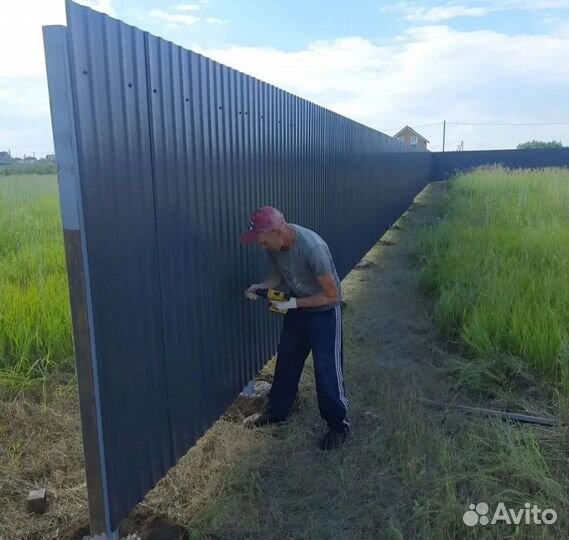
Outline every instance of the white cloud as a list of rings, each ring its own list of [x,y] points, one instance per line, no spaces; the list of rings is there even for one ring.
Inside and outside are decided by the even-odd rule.
[[[417,7],[406,14],[406,19],[412,21],[418,21],[433,22],[444,21],[460,17],[481,17],[500,9],[496,7],[469,7],[461,5],[456,5],[452,6],[437,6],[430,8]]]
[[[468,6],[460,4],[452,4],[428,7],[411,2],[401,2],[393,6],[387,6],[381,9],[385,12],[393,11],[402,13],[405,19],[409,21],[436,22],[445,21],[462,17],[482,17],[503,8],[495,6]]]
[[[225,24],[231,21],[224,19],[213,17],[206,17],[204,20],[197,16],[187,14],[187,12],[197,12],[208,7],[207,3],[202,2],[201,4],[179,4],[173,7],[175,12],[170,12],[159,9],[153,9],[147,14],[152,18],[165,24],[167,28],[179,28],[185,26],[192,26],[202,21],[208,24]]]
[[[66,25],[65,6],[64,0],[20,0],[14,1],[2,2],[0,23],[0,77],[20,77],[45,76],[45,63],[43,49],[42,25]],[[111,0],[80,0],[79,3],[114,16],[115,14],[111,4]]]
[[[518,8],[532,10],[565,10],[569,9],[569,1],[567,0],[506,0],[506,4],[510,6],[510,8]]]
[[[569,54],[569,17],[561,17],[554,33],[547,35],[508,35],[490,31],[461,32],[442,25],[423,26],[410,29],[383,45],[358,36],[310,43],[306,48],[288,52],[277,49],[236,46],[208,49],[192,46],[194,50],[382,131],[393,128],[392,134],[405,124],[415,126],[448,120],[458,122],[515,122],[568,121],[569,64],[563,61]],[[0,55],[0,150],[11,145],[25,147],[30,144],[45,143],[51,139],[41,28],[41,24],[64,24],[63,2],[59,0],[22,0],[4,5],[0,25],[0,50],[7,53]],[[448,125],[447,130],[447,148],[454,148],[464,139],[466,149],[515,146],[520,141],[534,138],[562,140],[569,145],[569,126],[493,128]],[[190,18],[176,21],[154,18],[163,24],[189,25],[198,17],[172,10],[153,10],[163,14]],[[431,149],[440,149],[442,126],[418,129],[432,142]],[[557,0],[535,0],[536,6],[561,5]],[[472,6],[464,0],[461,5]]]
[[[35,151],[39,157],[53,150],[47,85],[44,80],[38,77],[26,78],[0,79],[0,150],[12,149],[14,155],[30,154]]]
[[[12,147],[17,155],[36,151],[39,155],[52,150],[49,104],[48,100],[42,30],[43,25],[66,25],[65,6],[64,0],[20,0],[14,1],[2,2],[0,21],[0,97],[0,149]],[[111,0],[79,0],[79,3],[114,16]]]
[[[65,16],[64,3],[60,0],[21,0],[23,1],[3,2],[0,19],[0,77],[19,77],[40,76],[45,74],[45,62],[43,52],[42,25],[65,24]]]
[[[73,0],[78,3],[82,4],[95,10],[99,12],[105,13],[111,16],[116,17],[116,13],[111,4],[113,0]]]
[[[449,120],[457,122],[529,122],[569,120],[566,97],[569,92],[569,65],[560,61],[569,56],[569,37],[538,35],[507,35],[489,31],[460,32],[445,26],[425,26],[408,30],[391,44],[381,46],[359,37],[312,43],[306,50],[292,52],[236,46],[220,49],[198,49],[205,55],[380,130]],[[567,145],[569,126],[552,126],[545,128],[489,128],[470,126],[448,126],[449,145],[465,140],[466,148],[512,147],[522,138],[531,138],[531,134],[539,132],[544,137],[563,139]],[[433,150],[440,144],[440,128],[427,128],[424,133],[433,143]]]
[[[154,9],[149,12],[149,16],[160,21],[176,25],[190,26],[195,24],[201,20],[197,17],[190,15],[174,13],[170,13],[160,9]]]
[[[499,2],[488,0],[475,0],[477,1],[463,3],[449,2],[438,5],[426,5],[422,2],[414,1],[407,1],[381,7],[381,12],[391,12],[400,13],[404,19],[413,22],[442,22],[461,17],[482,17],[495,12],[515,10],[532,10],[536,11],[569,9],[569,0],[503,0]]]
[[[175,6],[175,9],[179,11],[197,11],[201,9],[201,6],[198,4],[180,4]]]
[[[207,17],[205,20],[206,23],[213,24],[226,24],[230,22],[230,20],[228,19],[224,19],[212,17]]]

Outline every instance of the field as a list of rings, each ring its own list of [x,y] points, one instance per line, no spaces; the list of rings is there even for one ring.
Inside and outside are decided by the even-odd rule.
[[[423,283],[437,296],[435,315],[439,331],[450,340],[459,340],[471,353],[482,357],[499,352],[511,353],[548,377],[566,393],[569,389],[569,182],[567,171],[553,169],[546,171],[510,171],[499,169],[481,169],[461,177],[453,182],[444,222],[425,237],[425,267]]]
[[[49,162],[45,160],[38,160],[37,162],[29,163],[18,163],[0,166],[0,176],[12,176],[19,175],[17,176],[44,175],[55,176],[57,169],[55,163]]]
[[[70,317],[62,233],[55,176],[34,175],[0,177],[0,387],[12,390],[43,384],[45,377],[57,370],[72,372],[72,346]]]
[[[287,425],[252,432],[242,429],[239,409],[219,420],[135,509],[121,527],[121,534],[155,531],[159,525],[177,524],[191,540],[318,539],[556,539],[567,537],[569,526],[569,447],[566,357],[568,318],[568,247],[569,172],[554,170],[517,173],[499,170],[480,170],[450,182],[430,184],[391,230],[366,255],[367,266],[352,271],[342,282],[347,305],[344,314],[346,380],[354,438],[345,448],[325,456],[313,447],[323,427],[318,415],[310,360],[302,379],[297,410]],[[3,398],[0,405],[0,538],[76,540],[86,533],[87,513],[76,389],[73,379],[67,293],[54,177],[0,178],[0,249],[2,318],[5,298],[11,298],[0,332]],[[484,501],[493,509],[500,502],[517,510],[527,502],[556,510],[559,519],[552,525],[505,525],[466,527],[462,518],[469,504]],[[419,397],[552,416],[561,423],[555,428],[508,423],[495,419],[424,407]],[[46,486],[51,494],[49,511],[43,516],[28,516],[24,503],[27,490]],[[272,363],[261,374],[270,381]],[[44,286],[49,275],[53,286]]]

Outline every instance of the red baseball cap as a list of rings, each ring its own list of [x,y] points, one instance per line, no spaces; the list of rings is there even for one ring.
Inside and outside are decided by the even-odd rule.
[[[241,236],[241,243],[248,244],[255,242],[259,233],[280,229],[285,222],[283,214],[277,209],[271,206],[265,206],[256,209],[250,216],[248,231],[244,232]]]

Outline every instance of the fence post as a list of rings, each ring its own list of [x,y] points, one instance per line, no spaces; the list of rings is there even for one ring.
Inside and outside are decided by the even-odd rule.
[[[43,32],[54,143],[58,173],[59,194],[72,316],[75,359],[77,373],[89,507],[90,527],[92,535],[104,534],[107,538],[118,538],[118,533],[110,530],[108,501],[97,374],[96,353],[94,339],[89,272],[87,264],[87,252],[81,198],[73,102],[72,98],[69,56],[67,41],[67,29],[62,26],[45,26]]]

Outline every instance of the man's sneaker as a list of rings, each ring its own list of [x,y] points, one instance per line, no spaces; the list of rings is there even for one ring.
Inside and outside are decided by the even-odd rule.
[[[265,412],[255,413],[244,419],[243,425],[248,428],[253,428],[260,427],[271,424],[280,423],[284,422],[285,420],[271,415]]]
[[[345,443],[350,435],[350,430],[339,431],[330,429],[326,434],[321,440],[319,445],[321,450],[325,451],[330,450],[336,448]]]

